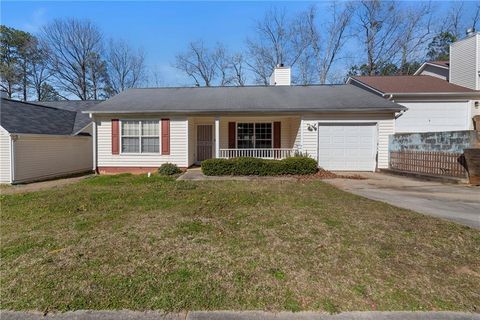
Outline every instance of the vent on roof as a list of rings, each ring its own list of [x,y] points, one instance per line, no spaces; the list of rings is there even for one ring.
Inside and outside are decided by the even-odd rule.
[[[475,35],[476,31],[475,33],[475,28],[471,27],[473,28],[468,28],[466,31],[466,35],[467,37],[471,37],[471,36]]]

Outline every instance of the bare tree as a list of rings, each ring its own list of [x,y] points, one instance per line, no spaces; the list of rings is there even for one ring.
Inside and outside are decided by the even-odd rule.
[[[243,86],[246,84],[245,63],[244,57],[243,54],[239,53],[232,56],[231,57],[232,82],[232,84],[236,85],[237,86]]]
[[[473,17],[471,27],[472,28],[475,30],[476,30],[476,26],[478,22],[480,19],[480,4],[477,4],[474,16]]]
[[[396,2],[375,0],[370,1],[362,0],[359,7],[356,11],[359,23],[359,35],[361,40],[365,46],[366,60],[366,73],[369,75],[374,75],[386,65],[390,64],[400,48],[400,39],[402,35],[399,33],[402,17],[399,13],[398,5]]]
[[[89,77],[97,75],[91,67],[89,73],[89,66],[92,66],[92,57],[96,55],[100,55],[102,51],[102,36],[98,28],[94,24],[87,20],[72,19],[55,20],[43,28],[41,33],[42,39],[48,46],[49,52],[49,64],[53,74],[52,78],[59,89],[67,95],[74,95],[82,100],[86,100],[95,95],[92,92],[92,79]]]
[[[51,86],[47,85],[47,81],[52,75],[48,66],[47,58],[48,56],[48,52],[46,48],[41,44],[40,44],[31,62],[30,82],[33,87],[37,101],[44,101],[47,96],[46,90],[51,90]]]
[[[464,12],[464,1],[455,1],[448,10],[448,14],[445,21],[448,23],[446,28],[448,32],[454,35],[457,39],[461,37],[464,31],[462,30],[463,26]]]
[[[465,33],[464,32],[469,28],[475,28],[480,19],[480,5],[477,1],[477,3],[474,10],[470,10],[465,7],[465,1],[454,1],[451,5],[446,16],[443,20],[443,22],[437,33],[445,32],[449,32],[450,34],[454,35],[457,40],[463,37]]]
[[[217,47],[213,53],[213,57],[212,61],[213,61],[217,70],[217,74],[220,76],[219,82],[219,86],[224,86],[228,85],[232,83],[233,79],[231,72],[231,62],[229,57],[224,46],[218,43]]]
[[[118,41],[110,40],[108,48],[106,60],[109,79],[109,83],[114,94],[118,94],[126,89],[137,87],[145,82],[146,78],[145,69],[145,57],[143,51],[139,49],[136,53],[125,41]]]
[[[177,55],[174,66],[185,73],[192,78],[197,86],[212,86],[214,81],[218,75],[218,67],[219,63],[218,60],[221,55],[219,52],[219,47],[213,50],[208,49],[202,40],[190,43],[186,52]]]
[[[264,19],[256,23],[255,31],[256,37],[252,39],[247,39],[248,57],[248,65],[255,75],[255,82],[267,85],[271,74],[276,65],[284,65],[294,66],[308,46],[308,42],[304,32],[300,32],[292,22],[288,20],[284,10],[273,8],[265,14]]]
[[[89,57],[87,67],[88,67],[87,72],[90,84],[91,89],[89,94],[88,99],[92,99],[97,100],[101,97],[103,98],[109,96],[111,92],[104,92],[110,90],[107,88],[109,81],[107,70],[106,63],[98,53],[93,52]]]
[[[307,12],[300,16],[299,21],[303,21],[307,24],[305,28],[299,28],[308,32],[309,50],[314,61],[313,65],[317,73],[318,81],[322,84],[326,83],[330,71],[333,65],[337,60],[346,42],[349,38],[347,31],[351,23],[355,8],[353,4],[348,2],[341,4],[335,1],[330,4],[330,12],[331,19],[324,22],[322,27],[319,28],[317,20],[317,12],[316,8],[312,6]],[[308,63],[303,67],[307,70],[312,67]]]
[[[426,47],[428,43],[432,38],[432,9],[430,3],[421,3],[414,7],[404,9],[402,13],[402,21],[400,27],[400,31],[401,37],[398,38],[400,50],[400,70],[402,74],[409,74],[413,72],[413,70],[408,69],[416,64],[410,63],[420,56],[424,56]]]

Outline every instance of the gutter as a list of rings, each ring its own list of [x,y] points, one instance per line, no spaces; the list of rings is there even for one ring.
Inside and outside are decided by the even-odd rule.
[[[434,93],[430,92],[412,93],[384,93],[381,95],[389,100],[391,100],[395,97],[406,97],[417,96],[434,97],[438,96],[447,97],[470,97],[479,98],[480,100],[480,91],[476,92],[444,92]]]
[[[206,111],[199,110],[195,111],[189,110],[178,110],[180,109],[172,110],[125,110],[117,111],[113,110],[107,111],[108,110],[96,111],[83,111],[91,115],[97,114],[135,114],[144,113],[149,114],[153,113],[162,114],[183,114],[194,115],[198,114],[202,115],[209,114],[258,114],[276,114],[280,113],[285,114],[314,113],[345,113],[380,112],[394,112],[403,110],[406,108],[402,106],[395,108],[376,108],[348,109],[310,109],[288,110],[263,110],[247,111],[205,110]]]
[[[87,138],[92,136],[89,135],[78,135],[70,134],[66,135],[50,134],[39,134],[21,133],[12,133],[11,136],[21,137],[25,136],[26,137],[50,137],[54,138],[67,137],[83,137]]]

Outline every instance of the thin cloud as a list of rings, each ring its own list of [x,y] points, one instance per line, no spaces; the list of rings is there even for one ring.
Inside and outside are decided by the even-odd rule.
[[[45,8],[41,7],[34,10],[28,23],[24,24],[23,26],[23,30],[24,30],[31,33],[37,33],[40,29],[45,23],[46,21],[45,16],[47,11]]]

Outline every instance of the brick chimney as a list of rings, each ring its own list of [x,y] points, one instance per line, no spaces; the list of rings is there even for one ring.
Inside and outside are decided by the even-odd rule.
[[[278,65],[277,65],[273,71],[272,75],[270,77],[270,85],[281,86],[287,86],[291,85],[291,69],[290,67],[286,67],[282,64]]]

